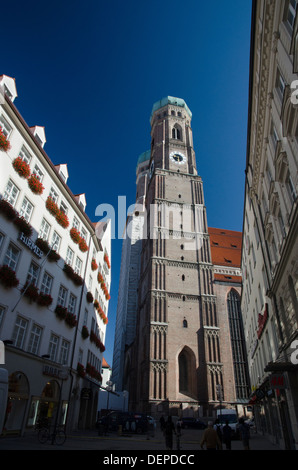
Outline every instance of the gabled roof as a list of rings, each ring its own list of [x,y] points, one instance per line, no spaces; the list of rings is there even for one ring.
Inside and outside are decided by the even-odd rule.
[[[235,231],[215,228],[208,228],[210,240],[211,256],[213,265],[226,267],[237,268],[241,268],[242,232]],[[241,282],[241,278],[240,276],[220,274],[215,272],[214,276],[217,281]]]

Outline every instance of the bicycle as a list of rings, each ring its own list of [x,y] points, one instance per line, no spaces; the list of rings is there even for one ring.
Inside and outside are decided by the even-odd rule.
[[[51,440],[53,444],[54,442],[58,445],[63,445],[66,439],[66,435],[65,431],[61,428],[54,428],[53,432],[51,434],[50,428],[45,427],[45,428],[40,429],[38,436],[39,442],[43,444]]]

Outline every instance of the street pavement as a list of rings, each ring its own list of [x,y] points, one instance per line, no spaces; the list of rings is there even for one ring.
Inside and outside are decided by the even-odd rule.
[[[114,452],[118,455],[123,451],[154,451],[154,453],[162,453],[166,452],[165,441],[163,435],[159,429],[156,429],[154,435],[140,435],[123,433],[121,436],[116,432],[109,432],[107,435],[99,436],[97,430],[77,431],[70,432],[64,444],[59,446],[50,442],[43,444],[39,443],[37,432],[29,432],[22,436],[8,436],[0,437],[0,451],[29,450],[72,450],[81,451],[92,450],[101,451],[105,454],[110,451]],[[180,442],[180,453],[187,453],[197,451],[201,451],[200,442],[203,431],[194,429],[182,430]],[[251,433],[250,446],[251,450],[260,450],[271,451],[280,449],[263,436],[256,433]],[[243,450],[242,440],[232,440],[232,451],[237,450]],[[172,452],[177,453],[176,435],[174,438],[174,443]],[[223,452],[230,454],[225,449],[225,445],[223,445]]]

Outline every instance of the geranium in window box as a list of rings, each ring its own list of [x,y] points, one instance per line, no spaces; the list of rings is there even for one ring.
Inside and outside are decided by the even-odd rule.
[[[52,304],[53,300],[50,294],[45,294],[47,293],[40,292],[38,296],[37,301],[38,305],[48,307]]]
[[[91,268],[93,271],[97,270],[98,266],[95,259],[93,258],[91,262]]]
[[[7,152],[11,147],[10,143],[7,139],[3,132],[1,126],[0,129],[0,150]]]
[[[23,293],[24,297],[26,297],[32,301],[36,301],[39,295],[37,287],[33,284],[30,284],[26,283],[23,288],[21,292]]]
[[[48,254],[48,258],[46,258],[50,261],[56,262],[57,261],[60,259],[60,255],[54,250],[51,249]]]
[[[16,277],[16,273],[13,269],[6,265],[2,265],[0,268],[0,283],[6,288],[10,288],[17,287],[19,283],[19,281]]]
[[[97,299],[94,301],[94,305],[95,309],[98,309],[99,307],[99,303]]]
[[[21,233],[22,231],[26,237],[30,237],[32,234],[33,230],[30,224],[26,221],[24,217],[20,216],[13,221],[13,222]]]
[[[102,274],[99,272],[98,273],[97,278],[99,283],[103,283],[104,282]]]
[[[85,339],[89,337],[89,333],[88,328],[84,325],[82,328],[81,333],[81,337],[82,335],[83,339]]]
[[[78,244],[80,242],[81,238],[80,234],[76,228],[74,227],[73,226],[70,230],[70,235],[72,239],[74,242],[74,243]]]
[[[21,157],[17,157],[12,163],[13,167],[18,174],[22,177],[26,179],[30,177],[31,171],[29,166],[27,162],[24,161]]]
[[[84,367],[81,363],[78,363],[77,365],[77,369],[78,375],[83,378],[84,378],[86,374],[86,371]]]
[[[32,192],[39,195],[43,193],[44,187],[39,179],[36,174],[32,174],[28,179],[28,184]]]
[[[55,309],[55,313],[56,315],[60,320],[64,320],[66,318],[67,312],[67,308],[58,304]]]
[[[73,328],[74,327],[77,325],[77,319],[75,315],[69,312],[67,312],[65,319],[65,323],[66,321],[67,325]]]
[[[83,252],[89,251],[88,250],[89,248],[86,242],[82,237],[79,242],[79,249]]]
[[[10,203],[4,199],[1,199],[0,202],[0,213],[1,213],[9,220],[14,220],[17,216],[18,215],[16,211]]]
[[[82,285],[84,281],[83,282],[83,278],[76,273],[75,272],[72,267],[65,263],[64,266],[63,270],[68,277],[77,285]]]
[[[56,219],[59,224],[64,228],[67,228],[69,225],[69,220],[66,214],[61,210],[59,210],[56,215]]]
[[[52,196],[48,196],[47,200],[46,201],[46,207],[49,212],[54,216],[56,216],[59,211],[58,205],[56,203],[51,197]]]
[[[109,269],[110,269],[111,265],[110,267],[110,263],[109,258],[107,254],[104,255],[104,260],[106,263]]]
[[[42,238],[37,238],[35,242],[35,245],[39,247],[38,248],[46,254],[50,251],[50,247],[48,242]]]
[[[92,294],[89,290],[86,295],[86,298],[88,303],[92,303],[94,299]]]

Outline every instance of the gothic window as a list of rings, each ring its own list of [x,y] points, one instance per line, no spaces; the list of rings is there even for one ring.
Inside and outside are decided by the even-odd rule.
[[[179,366],[179,392],[187,392],[188,390],[188,359],[186,354],[185,351],[182,351],[179,356],[178,362]]]
[[[182,140],[182,131],[180,126],[176,124],[175,125],[172,129],[172,137],[173,139]]]
[[[186,319],[184,317],[183,324],[183,328],[187,328],[188,327],[188,323]]]

